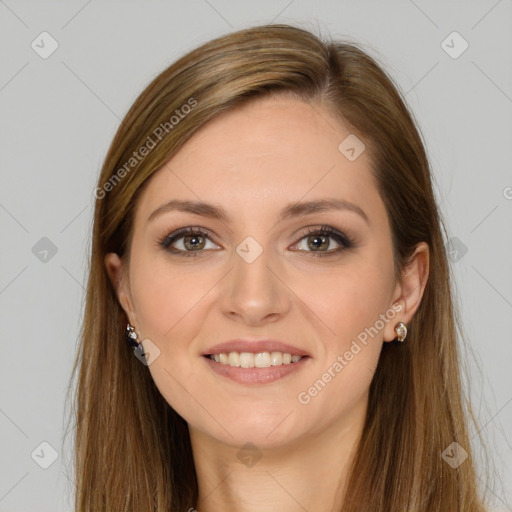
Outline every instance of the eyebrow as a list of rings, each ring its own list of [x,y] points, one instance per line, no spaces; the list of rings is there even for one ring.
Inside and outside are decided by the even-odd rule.
[[[297,202],[291,203],[282,210],[276,222],[281,222],[288,219],[331,210],[344,210],[353,212],[359,215],[369,224],[369,220],[367,214],[357,205],[346,200],[335,198],[326,198],[326,199],[304,202]],[[177,211],[199,215],[205,217],[219,220],[227,224],[231,221],[230,217],[226,211],[219,205],[199,201],[181,200],[174,199],[167,202],[156,209],[149,216],[147,222],[164,213],[172,211]]]

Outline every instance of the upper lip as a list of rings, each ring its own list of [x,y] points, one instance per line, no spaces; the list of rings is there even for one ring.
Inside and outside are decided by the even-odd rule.
[[[230,340],[214,345],[201,355],[207,355],[234,352],[249,352],[253,353],[270,352],[275,352],[290,353],[291,355],[310,356],[308,352],[302,349],[286,343],[269,339],[263,339],[253,340],[245,338],[247,339],[240,339]]]

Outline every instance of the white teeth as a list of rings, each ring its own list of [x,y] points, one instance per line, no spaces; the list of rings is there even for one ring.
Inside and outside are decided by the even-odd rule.
[[[270,356],[271,356],[271,365],[275,366],[277,365],[281,365],[283,361],[283,354],[279,352],[272,352]]]
[[[291,355],[290,353],[272,352],[273,353],[266,352],[256,353],[256,354],[248,352],[230,352],[210,355],[211,359],[218,363],[235,367],[250,368],[256,367],[259,368],[265,368],[271,366],[278,366],[284,364],[298,363],[303,357],[299,355]]]
[[[243,368],[247,368],[254,367],[254,354],[245,352],[241,352],[243,353],[240,353],[240,366]]]
[[[263,368],[271,366],[271,357],[269,353],[267,352],[262,352],[264,353],[259,353],[254,356],[254,366],[258,368]]]
[[[240,354],[236,352],[230,352],[228,358],[228,363],[230,366],[234,366],[236,367],[240,366]]]

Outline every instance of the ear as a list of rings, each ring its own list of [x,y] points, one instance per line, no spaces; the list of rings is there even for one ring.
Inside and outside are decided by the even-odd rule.
[[[393,305],[399,304],[402,308],[391,321],[386,324],[384,335],[384,341],[392,341],[397,337],[394,328],[397,322],[410,323],[421,302],[429,273],[429,246],[424,242],[420,242],[417,246],[407,266],[402,274],[402,283],[397,283],[394,293]]]
[[[122,259],[115,253],[108,253],[105,257],[104,262],[111,281],[115,289],[119,301],[129,320],[132,325],[137,325],[136,318],[130,291],[129,284],[127,281],[125,265]]]

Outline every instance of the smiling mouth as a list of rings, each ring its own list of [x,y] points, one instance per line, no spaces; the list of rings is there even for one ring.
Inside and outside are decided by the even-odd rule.
[[[257,353],[245,352],[228,352],[230,353],[209,354],[204,356],[222,365],[234,367],[247,368],[265,368],[273,366],[279,366],[293,364],[298,362],[302,359],[309,357],[281,352],[261,352]]]

